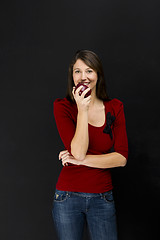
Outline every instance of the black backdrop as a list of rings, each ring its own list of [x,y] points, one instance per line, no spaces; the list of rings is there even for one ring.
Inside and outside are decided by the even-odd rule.
[[[56,3],[50,0],[43,1],[29,0],[19,0],[15,1],[1,1],[0,12],[1,41],[0,52],[0,162],[1,191],[0,204],[1,208],[0,215],[0,239],[5,240],[51,240],[56,238],[51,215],[52,204],[55,185],[61,168],[58,158],[58,152],[64,148],[57,131],[53,115],[53,101],[58,97],[65,97],[68,65],[76,49],[87,49],[95,51],[101,59],[104,67],[109,96],[120,99],[124,104],[130,153],[127,166],[123,168],[112,169],[119,231],[119,240],[159,239],[158,235],[159,221],[160,184],[159,137],[160,133],[159,122],[159,106],[160,48],[160,34],[159,30],[160,20],[159,12],[160,6],[159,0],[132,0],[128,1],[108,0],[83,0],[79,1],[67,0],[60,0]],[[86,235],[83,239],[89,239]]]

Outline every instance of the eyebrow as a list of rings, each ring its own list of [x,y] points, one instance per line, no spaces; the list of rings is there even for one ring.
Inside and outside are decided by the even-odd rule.
[[[86,71],[88,69],[93,69],[89,67],[87,69],[86,67]],[[72,70],[80,69],[81,68],[76,68]]]

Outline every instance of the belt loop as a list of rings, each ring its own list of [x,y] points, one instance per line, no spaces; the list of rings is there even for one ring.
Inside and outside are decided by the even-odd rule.
[[[72,192],[66,191],[68,197],[69,195],[70,197],[70,193]]]

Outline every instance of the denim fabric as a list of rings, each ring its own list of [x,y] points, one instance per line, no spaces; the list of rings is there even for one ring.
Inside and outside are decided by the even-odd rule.
[[[90,236],[92,240],[117,240],[116,218],[114,200],[112,191],[107,192],[103,193],[89,193],[71,192],[56,190],[55,192],[53,204],[52,214],[58,236],[60,240],[82,240],[83,234],[83,230],[85,221],[87,222],[87,226],[89,230]]]

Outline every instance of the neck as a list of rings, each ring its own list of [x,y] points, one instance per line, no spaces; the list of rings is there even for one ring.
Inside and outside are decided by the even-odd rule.
[[[91,93],[91,98],[90,107],[92,107],[100,103],[101,101],[101,100],[97,98],[96,93],[97,92],[93,91]]]

